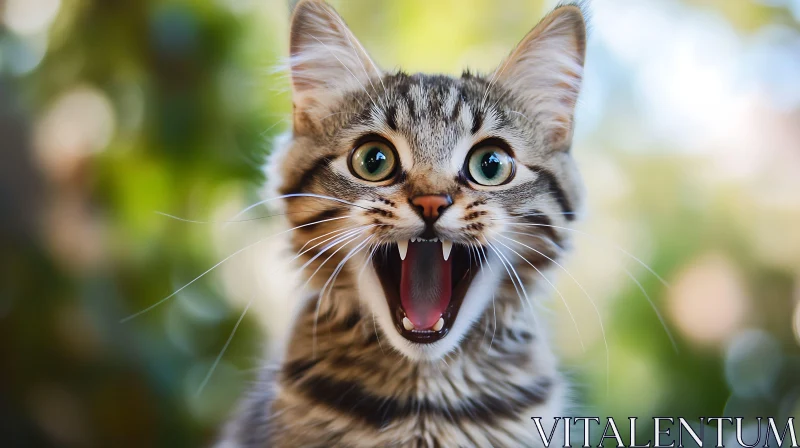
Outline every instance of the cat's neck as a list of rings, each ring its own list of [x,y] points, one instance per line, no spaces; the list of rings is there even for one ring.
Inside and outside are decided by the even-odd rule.
[[[551,403],[562,391],[554,357],[548,346],[544,332],[538,328],[529,311],[519,308],[517,298],[506,300],[498,297],[495,303],[467,334],[459,347],[443,359],[428,361],[410,360],[392,348],[370,314],[364,314],[353,288],[342,288],[333,291],[330,297],[312,297],[297,317],[294,328],[289,338],[281,368],[279,381],[282,388],[289,388],[306,399],[321,402],[330,407],[355,414],[375,425],[381,426],[423,407],[435,413],[498,413],[510,416]]]

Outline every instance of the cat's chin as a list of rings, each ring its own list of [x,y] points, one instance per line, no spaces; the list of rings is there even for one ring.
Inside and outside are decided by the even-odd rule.
[[[492,293],[499,283],[499,279],[490,268],[481,268],[465,247],[453,246],[450,265],[451,273],[451,291],[448,303],[442,304],[441,321],[430,328],[420,330],[407,328],[408,313],[404,306],[408,304],[408,297],[404,300],[400,298],[401,278],[397,249],[394,244],[391,249],[380,255],[376,253],[370,265],[359,278],[359,295],[370,307],[382,331],[393,347],[408,358],[415,361],[434,360],[440,359],[455,349],[476,320],[484,313],[492,297]],[[491,257],[484,264],[493,262]],[[440,243],[421,243],[425,244],[442,244]],[[393,255],[397,260],[390,259]]]

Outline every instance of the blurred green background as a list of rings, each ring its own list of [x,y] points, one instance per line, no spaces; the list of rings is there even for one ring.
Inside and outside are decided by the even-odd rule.
[[[184,222],[159,215],[158,211],[198,221],[222,221],[258,198],[262,162],[275,136],[287,130],[290,105],[287,74],[279,70],[286,53],[290,4],[282,0],[6,0],[0,3],[0,445],[13,447],[202,446],[210,442],[267,353],[272,353],[290,317],[292,276],[277,256],[284,247],[278,239],[240,253],[156,308],[123,324],[120,320],[159,301],[235,251],[282,228],[280,221],[261,219],[232,224]],[[586,179],[589,206],[574,251],[566,266],[597,303],[604,326],[580,289],[564,274],[558,284],[579,324],[580,336],[559,300],[551,303],[555,342],[573,381],[580,414],[603,416],[800,416],[800,4],[800,0],[596,0],[591,3],[591,37],[574,151]],[[457,74],[466,66],[488,73],[555,2],[538,0],[341,0],[332,2],[381,66]],[[207,384],[207,375],[248,303],[252,305]],[[669,289],[615,244],[643,260],[670,283]],[[637,283],[649,294],[676,342],[677,351]]]

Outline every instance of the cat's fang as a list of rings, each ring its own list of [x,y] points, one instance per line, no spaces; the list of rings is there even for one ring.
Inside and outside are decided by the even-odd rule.
[[[436,322],[432,328],[435,331],[440,331],[444,326],[444,321],[443,317],[440,317],[438,321]]]
[[[414,326],[412,322],[407,318],[409,317],[404,317],[402,322],[405,329],[408,331],[414,330]],[[442,320],[440,317],[440,321],[444,322]],[[437,324],[435,325],[438,325],[438,321]]]
[[[452,241],[446,241],[442,240],[441,244],[442,248],[442,252],[444,260],[447,261],[450,255],[452,248],[453,244]]]
[[[397,242],[397,245],[399,253],[401,260],[405,260],[407,254],[409,241],[407,240],[402,240]]]

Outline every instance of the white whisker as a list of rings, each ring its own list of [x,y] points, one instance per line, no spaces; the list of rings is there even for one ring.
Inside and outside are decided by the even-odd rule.
[[[316,358],[316,350],[317,330],[319,313],[321,308],[322,302],[325,298],[326,290],[330,283],[330,289],[326,292],[329,294],[333,287],[333,283],[346,263],[354,254],[358,253],[371,238],[371,236],[355,246],[340,262],[329,277],[320,290],[317,301],[312,333],[312,358]],[[332,256],[341,249],[347,245],[343,245],[334,252]],[[361,237],[360,233],[356,238]],[[354,240],[350,240],[348,243],[352,242]]]
[[[326,243],[331,240],[343,235],[344,233],[358,229],[368,228],[366,226],[350,226],[342,229],[338,229],[315,238],[308,241],[302,246],[300,250],[290,261],[290,262],[295,260],[305,254],[319,246]],[[308,244],[316,239],[332,234],[335,234],[323,240],[306,249],[304,249]]]
[[[579,341],[584,352],[587,351],[583,339],[583,338],[576,320],[568,303],[563,295],[547,276],[542,273],[537,267],[518,252],[507,245],[496,239],[494,241],[511,251],[536,270],[536,271],[554,290],[561,299],[566,308],[569,315],[573,323],[579,338]]]
[[[198,397],[210,379],[212,375],[222,358],[233,338],[238,328],[252,304],[252,298],[247,304],[233,328],[229,336],[205,377],[201,383],[196,393]]]
[[[601,240],[600,242],[607,244],[631,258],[637,262],[646,269],[660,281],[665,287],[670,288],[670,285],[656,272],[648,265],[641,260],[613,242]],[[529,223],[509,222],[510,225],[541,227],[547,227],[570,231],[592,238],[599,239],[599,237],[580,230],[566,227],[553,225],[534,223]]]
[[[516,285],[518,284],[522,291],[525,298],[527,304],[533,307],[532,303],[529,298],[526,291],[523,283],[517,272],[513,267],[513,266],[507,258],[491,244],[489,242],[488,247],[493,251],[494,251],[501,263],[504,267],[512,282],[519,295],[519,290]],[[512,270],[513,272],[513,278],[512,275]],[[516,282],[513,280],[516,279]]]
[[[246,222],[253,221],[265,218],[265,217],[250,218],[241,220],[229,220],[221,221],[199,220],[195,220],[179,217],[174,215],[159,211],[154,211],[154,213],[171,219],[176,220],[187,223],[200,224],[210,224],[225,223],[242,222]]]
[[[358,227],[358,225],[353,225],[355,226],[349,226],[344,228],[338,229],[331,231],[319,236],[310,239],[304,243],[298,251],[299,252],[306,248],[308,244],[314,241],[332,234],[338,233]]]
[[[357,279],[360,279],[362,275],[369,263],[372,259],[375,253],[380,246],[380,242],[379,242],[375,244],[374,245],[369,255],[366,259],[358,274]]]
[[[619,265],[630,279],[634,282],[645,297],[654,313],[656,315],[669,339],[676,353],[679,352],[677,344],[662,315],[643,286],[627,268],[621,264]],[[507,231],[505,232],[531,236],[536,237],[555,245],[556,247],[560,247],[550,240],[535,233],[531,233],[511,231]]]
[[[266,237],[248,245],[234,252],[183,286],[164,298],[142,310],[126,317],[120,320],[120,323],[124,323],[141,315],[155,308],[170,299],[195,282],[207,274],[233,257],[263,242],[272,238],[300,228],[327,222],[352,217],[349,215],[346,216],[330,218],[300,225]]]
[[[279,120],[269,127],[261,132],[260,134],[262,137],[266,137],[269,132],[276,127],[281,124],[286,124],[290,123],[290,120],[286,118],[282,118],[284,119]]]
[[[293,214],[306,213],[310,211],[326,211],[323,209],[309,209],[300,211],[283,213],[278,213],[243,219],[219,220],[197,220],[180,217],[175,215],[155,210],[153,212],[158,215],[182,222],[194,224],[221,224],[242,223],[256,221],[274,217],[290,215]]]
[[[373,208],[362,206],[346,200],[330,196],[311,193],[290,193],[261,200],[243,209],[234,215],[231,219],[234,220],[243,214],[258,206],[277,200],[295,197],[306,197],[329,200],[345,204],[366,210],[373,210]]]
[[[523,283],[516,270],[507,258],[493,245],[487,241],[488,247],[495,252],[509,276],[520,299],[522,300],[522,296],[520,296],[520,289],[521,289],[525,299],[525,302],[530,306],[531,314],[537,327],[537,329],[540,328],[534,307],[534,306],[529,297]],[[514,280],[515,276],[520,288],[519,290]],[[512,270],[514,276],[512,277]]]
[[[678,346],[662,315],[643,286],[627,268],[623,267],[623,269],[631,280],[634,282],[643,294],[651,307],[662,326],[672,345],[675,352],[679,353]]]
[[[487,349],[487,355],[491,350],[497,327],[497,317],[496,312],[495,295],[493,291],[492,296],[492,304],[493,316],[494,322],[492,328],[492,336],[489,345]],[[469,243],[470,254],[474,253],[476,257],[476,262],[478,266],[481,270],[484,269],[484,263],[480,256],[480,253],[477,245],[473,243]],[[485,338],[489,324],[488,319],[486,325],[487,327],[484,332],[484,335],[482,339],[482,345]],[[488,259],[487,262],[488,265]]]
[[[569,215],[574,216],[579,214],[576,212],[542,212],[538,213],[509,213],[508,216],[518,218],[527,217],[543,216],[556,215]],[[505,220],[509,218],[490,218],[490,220]]]
[[[492,297],[492,303],[494,323],[493,331],[487,354],[491,349],[497,328],[496,299],[494,291]],[[484,263],[489,268],[490,272],[493,272],[492,268],[484,249],[483,249],[482,245],[478,244],[476,245],[480,252],[478,254],[478,259],[481,264],[481,269],[483,269]],[[483,253],[484,261],[481,262],[480,253]]]
[[[368,244],[372,237],[370,236],[365,240],[360,243],[346,255],[343,259],[337,266],[329,278],[320,290],[323,295],[330,282],[330,286],[328,289],[328,294],[330,294],[330,290],[332,290],[336,279],[344,266],[349,259],[360,251],[364,246]]]
[[[485,250],[482,245],[478,242],[476,245],[482,254],[486,264],[490,271],[490,272],[494,273],[493,269],[490,262],[489,261],[486,253]]]
[[[598,318],[599,323],[604,344],[604,348],[606,353],[605,359],[606,363],[606,391],[608,394],[609,388],[610,366],[610,360],[609,347],[601,314],[595,302],[587,291],[579,281],[562,265],[554,259],[542,252],[530,246],[519,241],[500,234],[499,236],[516,243],[533,251],[550,261],[564,271],[574,282],[584,294],[587,298],[592,306]],[[552,241],[543,237],[538,237],[545,241],[555,245]]]
[[[330,249],[338,244],[343,243],[342,246],[337,249],[325,260],[316,269],[307,280],[301,288],[302,290],[309,284],[311,280],[325,264],[329,260],[340,250],[350,242],[358,238],[361,232],[366,230],[358,228],[353,230],[346,232],[338,237],[310,259],[299,268],[300,272],[304,271],[310,264]]]

